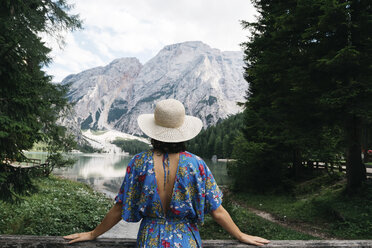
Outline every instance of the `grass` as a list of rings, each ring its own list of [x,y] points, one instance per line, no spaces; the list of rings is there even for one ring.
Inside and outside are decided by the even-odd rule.
[[[28,151],[37,152],[43,152],[47,151],[48,146],[47,145],[45,142],[38,142],[34,143],[33,147]]]
[[[88,186],[84,184],[58,178],[53,175],[48,178],[42,178],[35,180],[35,184],[38,188],[38,192],[29,197],[24,197],[23,201],[17,204],[11,204],[0,201],[0,234],[33,235],[42,235],[59,236],[77,232],[81,232],[93,229],[102,219],[112,205],[112,201],[108,199],[103,195],[94,191]],[[265,237],[271,239],[313,239],[313,237],[296,232],[271,223],[260,218],[247,211],[243,208],[231,202],[228,198],[224,198],[224,207],[229,211],[233,218],[243,231],[252,234]],[[207,214],[204,226],[201,227],[201,234],[204,239],[231,239],[232,237],[225,231]]]
[[[292,230],[273,223],[263,219],[248,211],[244,208],[236,204],[231,201],[230,196],[226,196],[228,197],[224,197],[223,204],[224,207],[230,214],[235,223],[237,224],[241,231],[251,235],[263,237],[267,239],[274,240],[312,240],[318,238]],[[223,230],[208,214],[205,219],[205,223],[200,229],[202,239],[233,239],[233,237]]]
[[[340,239],[372,239],[372,182],[368,180],[358,194],[348,195],[345,192],[345,178],[330,178],[326,174],[322,176],[312,179],[297,185],[293,195],[260,195],[249,193],[241,193],[234,196],[236,199],[244,202],[249,206],[272,213],[279,218],[286,218],[287,221],[308,223],[320,227],[323,232]],[[322,182],[321,186],[318,182]]]
[[[303,234],[267,221],[253,214],[240,205],[233,203],[237,201],[244,202],[246,205],[272,213],[279,218],[285,218],[289,221],[310,223],[323,229],[323,232],[341,239],[372,239],[372,182],[367,182],[357,195],[348,196],[344,193],[345,182],[342,177],[331,178],[325,174],[298,184],[292,195],[260,195],[249,193],[230,194],[224,198],[223,204],[242,231],[252,235],[260,236],[272,240],[302,240],[317,239],[309,235]],[[77,232],[92,230],[102,219],[113,203],[102,194],[95,192],[87,185],[50,176],[49,178],[43,178],[35,180],[38,192],[28,197],[24,197],[23,201],[13,205],[0,201],[0,234],[53,235],[59,236]],[[200,229],[202,239],[233,239],[230,235],[221,228],[210,216],[206,214],[205,223]]]
[[[76,232],[81,232],[91,230],[101,221],[113,203],[102,194],[95,192],[87,185],[62,179],[52,176],[48,178],[35,179],[35,184],[39,191],[31,196],[25,197],[19,204],[11,204],[0,201],[0,234],[49,235],[58,236],[65,235]]]

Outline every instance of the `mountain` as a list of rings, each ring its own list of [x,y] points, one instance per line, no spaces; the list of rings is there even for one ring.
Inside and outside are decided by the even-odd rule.
[[[75,119],[82,129],[114,129],[126,133],[141,135],[136,119],[138,115],[144,113],[152,113],[156,102],[162,99],[173,98],[181,101],[185,106],[187,114],[197,116],[201,118],[205,127],[216,124],[219,120],[224,119],[230,115],[238,112],[242,109],[235,104],[240,101],[244,101],[245,92],[248,86],[243,77],[243,52],[223,52],[198,41],[192,41],[166,46],[153,58],[143,65],[135,58],[128,58],[116,59],[107,66],[94,68],[65,78],[61,84],[70,84],[69,100],[74,103]]]
[[[120,132],[115,130],[101,131],[92,132],[91,130],[87,130],[82,132],[83,138],[88,142],[90,146],[96,149],[100,150],[105,153],[113,153],[120,154],[124,152],[119,147],[112,143],[113,141],[120,140],[136,140],[140,141],[144,143],[149,143],[148,139],[137,137],[139,136],[134,136]]]

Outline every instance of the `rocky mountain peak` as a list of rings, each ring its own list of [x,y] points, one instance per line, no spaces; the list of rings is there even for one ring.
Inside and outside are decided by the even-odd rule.
[[[185,41],[187,42],[178,43],[170,45],[165,46],[159,53],[161,53],[167,51],[187,50],[211,50],[212,48],[208,45],[200,41]]]
[[[212,125],[224,118],[241,110],[235,103],[244,100],[245,91],[248,86],[243,77],[243,52],[225,52],[212,48],[200,41],[190,41],[166,46],[153,58],[143,65],[135,58],[123,58],[114,60],[107,66],[94,68],[65,78],[62,83],[71,83],[69,98],[76,103],[75,107],[77,122],[83,128],[114,129],[131,134],[141,134],[136,121],[138,115],[144,113],[152,113],[156,102],[168,98],[175,98],[184,103],[187,113],[201,118],[205,127]]]

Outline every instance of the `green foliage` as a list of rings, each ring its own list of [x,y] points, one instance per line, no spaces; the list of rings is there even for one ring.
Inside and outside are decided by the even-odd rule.
[[[66,85],[53,84],[50,77],[41,69],[51,61],[47,54],[51,51],[41,39],[40,35],[45,34],[55,37],[58,41],[62,42],[61,32],[67,30],[73,30],[81,26],[77,16],[67,14],[71,7],[62,0],[57,1],[45,0],[23,1],[18,0],[14,1],[0,1],[0,58],[0,81],[2,85],[0,89],[0,178],[1,198],[15,197],[22,192],[22,188],[30,183],[28,176],[21,177],[25,180],[11,181],[13,171],[3,164],[4,159],[21,161],[25,159],[22,151],[31,149],[35,142],[43,141],[48,144],[48,150],[52,155],[56,149],[70,149],[73,145],[72,138],[65,134],[65,128],[57,125],[56,121],[67,107],[67,102],[66,94],[68,89]]]
[[[22,202],[15,204],[0,201],[0,234],[33,235],[43,235],[60,236],[94,229],[97,224],[101,221],[113,203],[103,195],[93,191],[87,186],[83,184],[61,179],[53,177],[41,178],[35,180],[35,184],[38,188],[38,192],[28,197],[24,197]]]
[[[210,159],[213,155],[217,155],[218,158],[231,158],[232,154],[233,147],[232,145],[233,141],[238,134],[240,129],[243,127],[243,114],[239,113],[228,118],[222,121],[214,126],[211,126],[205,130],[203,130],[193,139],[187,142],[187,149],[191,152],[197,154],[202,157]]]
[[[282,2],[253,1],[260,14],[256,22],[243,22],[243,26],[251,31],[252,35],[249,41],[244,43],[246,68],[245,77],[249,84],[245,113],[245,126],[243,130],[244,139],[236,146],[245,146],[235,150],[245,150],[250,154],[236,153],[240,162],[236,166],[241,173],[268,167],[271,159],[271,168],[277,173],[283,165],[292,169],[290,177],[297,179],[302,176],[305,164],[317,160],[325,162],[332,161],[339,161],[346,156],[348,171],[348,186],[357,187],[365,178],[365,169],[360,159],[361,135],[362,123],[371,123],[372,111],[372,101],[368,100],[372,95],[372,73],[368,66],[372,63],[370,54],[372,49],[371,30],[366,27],[371,24],[372,8],[371,4],[364,1],[332,1],[320,0],[314,1],[298,0]],[[258,156],[266,156],[260,161]],[[269,181],[263,185],[270,186]],[[256,185],[262,191],[261,185]]]
[[[102,153],[102,149],[98,149],[93,147],[86,143],[84,144],[78,144],[77,147],[78,150],[84,153]]]
[[[269,221],[265,220],[250,212],[244,208],[238,205],[231,201],[229,196],[224,197],[223,206],[229,213],[234,221],[240,229],[243,232],[266,238],[270,240],[311,240],[318,238],[305,234],[280,226]],[[206,216],[204,225],[200,229],[202,239],[234,239],[208,215]]]
[[[42,142],[36,142],[38,143],[34,143],[33,147],[27,151],[34,151],[41,152],[39,151],[46,152],[47,150],[47,144],[46,144]]]
[[[129,154],[134,155],[143,151],[149,150],[150,149],[150,145],[146,143],[142,142],[138,140],[132,140],[116,139],[116,140],[112,142],[112,143],[116,145],[122,149],[122,151],[128,152]]]
[[[294,188],[293,187],[292,193],[295,195],[301,196],[315,194],[320,192],[326,188],[333,185],[341,182],[344,178],[344,174],[340,173],[340,172],[332,174],[331,176],[321,171],[313,170],[315,171],[310,171],[308,172],[309,176],[309,178],[299,183],[298,182]]]
[[[236,191],[251,191],[264,193],[270,191],[270,192],[287,191],[291,185],[286,176],[287,165],[283,163],[281,158],[282,154],[281,152],[274,149],[267,143],[250,142],[245,139],[243,135],[239,135],[234,142],[234,147],[233,158],[238,159],[233,162],[229,162],[228,167],[229,174],[234,178],[233,189]]]
[[[31,180],[34,175],[24,171],[19,168],[15,168],[11,166],[5,165],[0,166],[0,200],[4,199],[10,202],[16,202],[20,200],[20,196],[29,195],[35,192],[35,188]]]
[[[372,181],[365,182],[358,193],[352,196],[345,194],[346,190],[344,182],[345,180],[344,176],[336,176],[331,178],[326,175],[320,175],[296,185],[292,195],[284,194],[277,194],[263,195],[248,193],[237,194],[235,197],[240,201],[246,202],[249,206],[269,212],[280,218],[284,218],[288,221],[297,223],[302,222],[317,226],[323,233],[343,239],[371,239],[372,227],[370,219],[372,212],[371,206],[372,202],[371,191],[372,193]]]
[[[56,168],[69,167],[73,165],[76,161],[76,159],[70,158],[66,158],[60,153],[51,153],[53,154],[49,154],[47,160],[48,164],[47,165],[44,169],[44,175],[48,176],[49,175],[50,175],[52,171]]]

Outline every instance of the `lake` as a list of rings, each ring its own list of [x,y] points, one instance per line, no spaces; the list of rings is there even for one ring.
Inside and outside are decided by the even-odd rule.
[[[127,166],[132,156],[128,156],[115,154],[93,154],[78,153],[74,154],[68,154],[66,155],[76,159],[76,161],[72,167],[54,170],[53,174],[76,181],[86,183],[96,190],[106,194],[110,198],[114,199],[123,181]],[[104,238],[136,238],[139,226],[139,223],[128,223],[121,220],[117,225],[104,234],[99,237]],[[225,185],[231,182],[227,174],[226,162],[216,162],[214,163],[210,160],[205,160],[219,185]],[[27,152],[26,157],[40,159],[44,162],[46,159],[47,154],[42,152]]]
[[[128,156],[115,154],[100,154],[72,153],[67,155],[76,159],[75,163],[71,168],[54,169],[53,174],[77,181],[86,183],[95,189],[104,193],[110,197],[114,197],[120,187],[125,175],[126,168],[132,156]],[[230,179],[227,174],[226,162],[213,162],[210,160],[205,160],[205,161],[212,172],[218,184],[223,185],[230,183]],[[28,152],[26,157],[40,159],[44,162],[47,154],[42,152]]]

